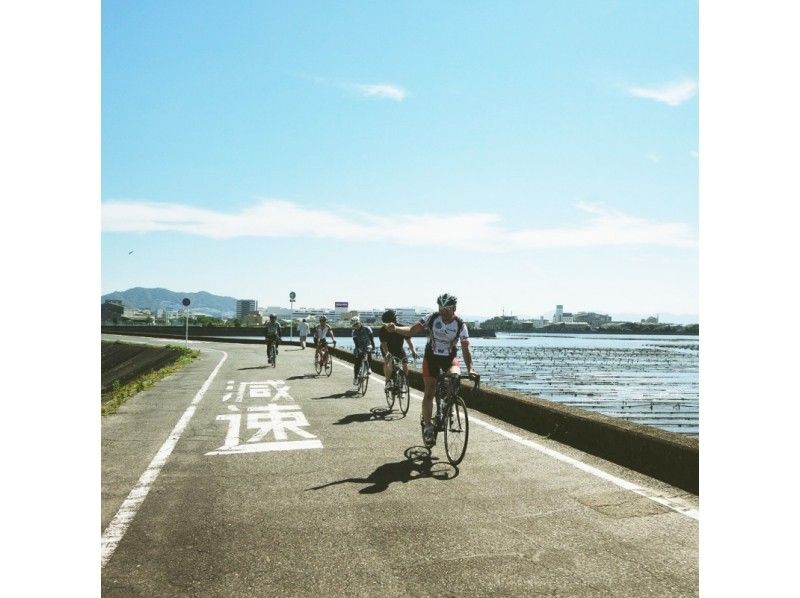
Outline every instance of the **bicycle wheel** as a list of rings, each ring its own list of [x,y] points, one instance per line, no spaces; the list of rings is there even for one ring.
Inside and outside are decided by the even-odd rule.
[[[370,377],[370,369],[366,363],[362,363],[360,372],[360,376],[359,385],[361,394],[363,397],[366,393]]]
[[[397,376],[397,390],[396,390],[399,401],[399,406],[403,415],[408,413],[410,401],[410,391],[407,378],[404,372],[401,370]]]
[[[391,388],[389,386],[385,386],[385,391],[386,401],[390,412],[393,408],[395,400],[395,391]],[[389,379],[395,383],[396,383],[396,375]]]
[[[317,376],[321,373],[322,369],[322,365],[320,361],[320,357],[317,355],[315,358],[314,365]]]
[[[468,440],[468,417],[466,405],[461,397],[456,397],[449,409],[445,419],[444,436],[445,449],[448,460],[452,465],[458,465],[462,460],[466,452]]]
[[[329,378],[332,372],[332,358],[330,354],[326,354],[326,358],[324,366],[326,376]]]

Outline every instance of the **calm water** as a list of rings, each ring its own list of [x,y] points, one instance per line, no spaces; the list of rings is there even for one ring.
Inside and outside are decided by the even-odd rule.
[[[698,418],[699,400],[699,341],[697,336],[634,335],[630,336],[591,334],[571,335],[499,333],[496,339],[473,338],[471,344],[475,366],[485,383],[539,396],[540,398],[695,437],[699,436]],[[337,338],[337,347],[352,348],[352,338]],[[420,354],[426,340],[420,338],[414,340]]]

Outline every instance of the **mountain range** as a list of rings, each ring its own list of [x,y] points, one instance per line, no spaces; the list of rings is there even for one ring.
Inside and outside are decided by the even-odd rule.
[[[108,300],[120,300],[126,306],[142,309],[150,309],[155,312],[159,312],[164,309],[171,310],[183,309],[182,300],[187,297],[191,302],[190,306],[193,313],[200,313],[221,318],[234,316],[236,309],[236,298],[216,295],[204,291],[196,292],[176,292],[161,288],[149,288],[135,287],[122,292],[116,291],[101,296],[101,302]]]

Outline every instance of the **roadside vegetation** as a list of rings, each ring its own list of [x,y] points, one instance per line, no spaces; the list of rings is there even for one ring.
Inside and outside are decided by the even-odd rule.
[[[128,398],[153,385],[158,381],[180,369],[198,357],[199,351],[172,345],[161,347],[124,343],[117,341],[113,343],[103,343],[103,362],[101,368],[103,377],[110,378],[104,381],[101,390],[101,415],[105,416],[114,413]],[[124,361],[113,358],[124,353]]]

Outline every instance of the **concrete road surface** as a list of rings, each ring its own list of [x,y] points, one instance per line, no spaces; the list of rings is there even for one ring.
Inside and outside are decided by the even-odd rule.
[[[692,596],[698,594],[698,497],[472,411],[467,455],[457,469],[447,463],[441,438],[430,454],[420,446],[420,392],[413,392],[408,416],[386,410],[382,377],[373,375],[365,397],[352,390],[352,365],[336,360],[331,377],[314,375],[313,348],[281,347],[276,368],[266,367],[264,346],[189,342],[202,353],[197,360],[129,400],[117,413],[102,419],[102,470],[103,596],[490,596]],[[132,338],[124,340],[159,345],[170,341]]]

